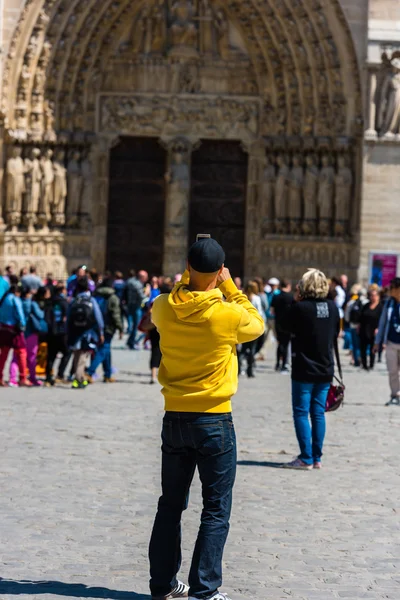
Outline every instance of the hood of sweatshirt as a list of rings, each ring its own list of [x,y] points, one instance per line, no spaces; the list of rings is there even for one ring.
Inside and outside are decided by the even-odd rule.
[[[190,291],[187,287],[186,283],[178,283],[174,288],[170,294],[168,300],[176,315],[179,320],[192,323],[200,323],[209,320],[216,306],[221,303],[223,296],[221,290],[217,289],[204,292]]]
[[[95,296],[100,296],[105,298],[109,298],[111,296],[115,294],[115,290],[113,288],[109,287],[101,287],[97,289],[96,292]]]

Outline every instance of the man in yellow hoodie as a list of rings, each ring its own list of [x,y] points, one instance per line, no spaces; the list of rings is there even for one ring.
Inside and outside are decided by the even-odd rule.
[[[188,269],[170,294],[158,296],[153,306],[152,319],[160,334],[160,344],[163,358],[159,372],[159,379],[165,399],[165,414],[162,433],[162,494],[160,498],[149,549],[152,600],[163,600],[187,597],[200,600],[230,600],[226,595],[218,592],[222,581],[222,556],[228,533],[232,499],[232,492],[236,471],[236,441],[231,412],[231,397],[237,392],[238,378],[237,345],[257,339],[264,331],[263,319],[247,298],[236,287],[228,270],[224,266],[225,254],[222,248],[214,239],[204,239],[195,243],[189,250]],[[197,466],[202,485],[203,505],[200,528],[193,556],[189,579],[189,587],[177,580],[181,562],[181,514],[187,508],[189,489]]]

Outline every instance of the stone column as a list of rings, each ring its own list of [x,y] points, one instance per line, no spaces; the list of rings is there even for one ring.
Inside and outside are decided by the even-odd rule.
[[[259,141],[249,144],[243,144],[242,147],[249,154],[248,163],[247,192],[246,205],[246,221],[245,244],[245,278],[256,277],[259,273],[261,258],[261,246],[263,219],[261,218],[262,206],[262,197],[263,171],[265,163],[265,148],[263,142]]]
[[[161,140],[162,145],[168,150],[167,167],[165,178],[166,185],[165,200],[164,254],[163,263],[163,273],[172,276],[185,270],[187,257],[189,237],[189,209],[191,186],[191,159],[194,143],[183,136],[168,140]]]
[[[90,155],[92,163],[93,175],[93,197],[95,204],[92,208],[90,217],[93,224],[92,232],[91,253],[92,263],[100,273],[105,269],[107,240],[108,198],[109,200],[109,171],[110,151],[119,141],[119,137],[113,137],[101,136],[94,143]]]

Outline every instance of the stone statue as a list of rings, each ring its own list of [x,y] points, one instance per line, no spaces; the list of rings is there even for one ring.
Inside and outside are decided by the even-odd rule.
[[[396,58],[391,61],[386,60],[385,75],[379,90],[379,101],[377,107],[377,131],[380,136],[398,134],[400,133],[400,58]]]
[[[184,228],[187,224],[189,204],[190,180],[190,173],[188,164],[184,160],[184,154],[180,151],[176,151],[173,155],[171,169],[166,173],[165,178],[168,185],[167,214],[167,222],[169,227],[180,228]]]
[[[172,24],[170,29],[172,46],[183,47],[187,47],[196,49],[197,43],[197,29],[194,23],[195,11],[192,0],[173,0],[170,11],[170,15]]]
[[[290,232],[293,234],[299,234],[301,231],[302,205],[303,188],[304,180],[304,172],[300,157],[297,155],[293,155],[293,165],[289,177],[289,209],[288,213],[290,224]]]
[[[265,157],[264,166],[262,177],[261,190],[261,214],[263,226],[268,233],[272,233],[273,213],[274,187],[275,187],[275,167],[268,156]]]
[[[317,213],[317,204],[319,180],[319,170],[316,164],[316,158],[311,154],[306,157],[306,165],[307,165],[304,182],[304,216],[302,230],[305,235],[312,235],[316,233]]]
[[[11,151],[11,155],[7,162],[6,169],[6,184],[7,188],[6,193],[6,205],[5,209],[6,217],[6,221],[13,229],[17,228],[21,221],[22,203],[22,196],[25,191],[24,168],[24,163],[21,157],[21,148],[14,146]]]
[[[152,52],[160,52],[164,49],[166,36],[165,22],[164,1],[162,0],[158,0],[158,3],[153,7],[152,14],[152,47],[151,45]]]
[[[335,181],[336,185],[335,202],[335,235],[340,236],[347,234],[350,215],[350,211],[352,195],[352,191],[353,177],[352,172],[347,163],[346,157],[340,156],[338,159],[338,170]]]
[[[49,149],[45,151],[45,153],[41,160],[42,178],[42,185],[41,196],[39,206],[38,222],[42,227],[46,227],[50,220],[54,199],[54,172],[52,159],[53,151]]]
[[[133,33],[134,40],[133,47],[133,51],[135,54],[142,53],[149,53],[151,48],[152,32],[152,25],[151,14],[150,9],[148,4],[146,3],[143,8],[138,19],[137,19]]]
[[[41,151],[37,148],[33,148],[29,157],[25,159],[25,183],[26,193],[24,207],[24,224],[28,227],[28,231],[34,231],[34,226],[37,222],[37,217],[42,189],[41,190],[42,172],[40,162]]]
[[[217,45],[219,54],[221,59],[225,60],[229,59],[230,50],[229,39],[229,24],[223,11],[220,8],[216,13],[216,17],[215,24],[217,35]]]
[[[81,201],[79,209],[80,219],[80,224],[82,228],[88,227],[91,223],[91,219],[93,195],[93,172],[90,151],[88,150],[84,155],[81,167],[83,182]]]
[[[65,165],[65,154],[64,150],[59,150],[56,154],[53,166],[54,170],[53,195],[52,220],[52,225],[58,227],[65,225],[65,206],[67,194],[67,171]]]
[[[334,190],[335,176],[335,172],[328,154],[324,154],[322,157],[322,167],[319,176],[318,204],[319,212],[319,233],[326,236],[331,234],[331,228],[333,212]]]
[[[278,155],[277,159],[278,171],[275,186],[275,227],[276,233],[286,233],[287,229],[287,198],[288,192],[289,170],[288,164],[289,158],[285,155]]]
[[[213,51],[213,22],[214,18],[213,13],[209,0],[201,0],[200,9],[200,41],[201,39],[200,48],[202,53],[207,54],[211,54]]]
[[[67,213],[67,217],[66,221],[67,227],[74,228],[78,228],[78,215],[83,183],[80,162],[80,152],[76,150],[71,153],[71,157],[68,163],[68,192]]]

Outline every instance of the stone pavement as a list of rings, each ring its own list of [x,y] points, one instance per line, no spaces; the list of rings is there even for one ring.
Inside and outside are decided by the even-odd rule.
[[[127,352],[121,348],[114,351],[114,362],[119,368],[120,383],[107,386],[99,382],[83,392],[61,387],[53,390],[1,389],[0,477],[1,545],[0,600],[27,599],[100,598],[148,600],[148,574],[147,547],[159,491],[160,445],[159,436],[162,414],[162,401],[158,386],[148,386],[148,353]],[[364,374],[346,367],[347,403],[339,412],[329,415],[323,471],[299,472],[276,469],[277,463],[291,459],[297,452],[290,407],[290,377],[273,373],[271,361],[259,364],[255,381],[243,380],[233,405],[240,453],[231,532],[225,555],[224,588],[236,600],[263,600],[400,599],[400,478],[399,459],[400,437],[400,407],[384,408],[389,389],[385,369],[380,364],[375,374]],[[184,547],[183,580],[187,575],[201,508],[199,484],[194,483],[189,509],[184,516]]]

